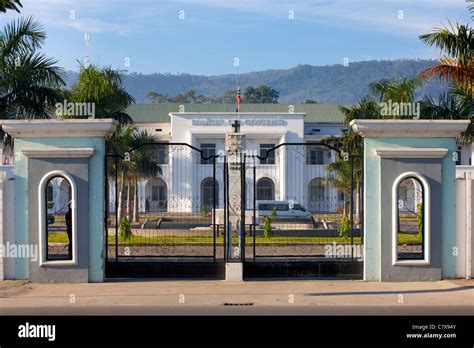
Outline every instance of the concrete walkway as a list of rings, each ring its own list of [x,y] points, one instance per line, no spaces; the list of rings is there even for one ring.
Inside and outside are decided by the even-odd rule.
[[[267,280],[232,283],[212,280],[206,281],[172,280],[135,280],[131,281],[117,280],[104,283],[88,284],[33,284],[25,282],[11,281],[0,282],[0,315],[21,314],[115,314],[158,314],[175,315],[198,314],[261,314],[360,315],[474,315],[474,280],[448,280],[436,282],[384,283],[338,280]]]

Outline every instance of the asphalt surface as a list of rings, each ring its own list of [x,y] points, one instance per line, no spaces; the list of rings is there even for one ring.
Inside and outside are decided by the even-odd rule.
[[[0,282],[0,315],[388,315],[474,315],[474,280],[449,280],[433,282],[413,282],[391,283],[368,282],[357,280],[268,280],[237,282],[230,282],[211,280],[135,280],[110,280],[104,283],[56,284],[42,284],[17,281],[8,281]]]

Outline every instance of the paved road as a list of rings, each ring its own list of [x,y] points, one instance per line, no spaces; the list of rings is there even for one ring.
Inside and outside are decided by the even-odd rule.
[[[459,315],[474,315],[474,281],[453,281],[386,283],[340,280],[275,280],[236,282],[236,283],[212,280],[116,280],[103,283],[83,284],[34,284],[22,282],[0,282],[0,315],[25,314],[36,315],[53,314],[65,314],[116,315],[120,314],[165,315],[227,315],[256,314],[287,315]]]

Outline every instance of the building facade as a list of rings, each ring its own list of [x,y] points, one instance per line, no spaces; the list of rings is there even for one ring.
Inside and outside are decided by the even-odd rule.
[[[216,111],[194,111],[192,106],[176,106],[177,111],[168,112],[165,120],[159,112],[161,104],[147,106],[138,104],[130,109],[130,114],[134,119],[138,130],[146,130],[160,144],[155,147],[155,157],[161,169],[161,173],[153,177],[139,179],[137,185],[140,212],[173,210],[172,206],[187,207],[186,211],[197,211],[212,205],[213,193],[213,161],[204,158],[217,155],[216,163],[217,171],[221,172],[226,151],[225,146],[225,134],[233,132],[235,120],[240,122],[240,133],[245,135],[244,153],[256,168],[256,183],[251,172],[246,173],[247,189],[247,197],[252,197],[252,189],[256,186],[256,200],[295,200],[308,210],[314,212],[332,213],[341,208],[344,202],[344,193],[329,183],[327,176],[327,165],[336,160],[337,152],[319,144],[328,138],[341,136],[346,128],[342,122],[344,117],[336,105],[311,106],[313,113],[309,115],[307,111],[297,111],[286,105],[270,106],[270,112],[261,106],[254,111],[244,111],[250,106],[244,106],[242,112]],[[216,178],[218,207],[222,207],[224,193],[222,176],[218,174]],[[113,213],[115,204],[115,182],[111,179],[109,190],[111,197],[109,209]],[[177,144],[190,144],[188,151],[182,151]],[[182,187],[183,183],[190,185],[185,191]],[[192,196],[196,201],[186,205]],[[280,144],[293,144],[276,149]],[[122,195],[122,204],[125,204],[126,195]],[[205,103],[198,108],[206,109]],[[286,107],[290,112],[281,112]],[[255,158],[256,154],[264,159]],[[308,144],[303,146],[295,144]]]

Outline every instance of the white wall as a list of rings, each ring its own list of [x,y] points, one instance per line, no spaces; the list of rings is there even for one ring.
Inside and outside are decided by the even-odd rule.
[[[470,143],[466,144],[457,144],[457,148],[460,153],[460,157],[461,165],[474,165],[473,161],[474,155],[474,143]]]
[[[250,156],[259,154],[259,144],[264,143],[271,143],[278,144],[285,142],[302,143],[304,138],[304,120],[305,114],[297,113],[293,114],[283,113],[242,113],[238,116],[242,122],[241,132],[246,134],[246,150]],[[201,113],[173,113],[171,117],[171,124],[172,142],[188,143],[199,148],[201,143],[211,142],[217,144],[218,153],[224,155],[224,134],[234,132],[231,123],[238,117],[236,113],[205,114]],[[172,176],[171,181],[175,183],[170,192],[184,192],[183,187],[176,186],[188,179],[189,185],[194,191],[193,196],[200,198],[201,183],[204,178],[212,175],[212,166],[198,165],[192,166],[188,175],[180,180],[172,180],[177,177],[178,170],[172,170]],[[269,165],[265,168],[259,167],[257,173],[257,180],[265,176],[271,177],[275,185],[276,196],[281,197],[286,193],[283,192],[284,181],[279,179],[284,169],[276,165]],[[277,125],[254,125],[246,124],[245,120],[262,120],[277,119],[283,121]],[[206,119],[217,120],[216,124],[204,126],[193,124],[193,120],[208,120]],[[219,184],[220,202],[222,199],[223,191],[222,172],[218,167],[217,177]],[[179,158],[174,158],[174,169],[187,167],[184,162],[179,163]],[[247,183],[253,180],[251,171],[247,171]],[[189,161],[189,157],[182,160]]]
[[[311,127],[319,128],[321,132],[314,136],[304,135],[308,127],[304,122],[305,114],[271,113],[241,113],[239,117],[241,121],[241,132],[246,134],[245,150],[247,155],[259,155],[260,144],[298,143],[319,141],[321,137],[340,134],[341,126],[332,124],[310,124]],[[263,165],[257,164],[256,180],[265,177],[271,178],[275,186],[275,199],[297,199],[303,206],[308,207],[308,189],[310,181],[317,176],[323,178],[327,175],[325,165],[306,165],[304,147],[302,156],[297,156],[300,160],[290,157],[291,152],[294,156],[295,148],[281,148],[275,152],[276,165]],[[169,205],[167,210],[181,209],[186,206],[191,196],[195,202],[187,211],[199,211],[201,197],[201,183],[207,177],[212,177],[212,165],[201,165],[198,157],[197,152],[189,149],[181,149],[173,154],[170,164],[164,168],[163,177],[168,187],[168,194],[172,196],[169,202],[179,202],[175,207]],[[169,130],[171,134],[170,142],[189,144],[199,149],[202,143],[215,143],[218,154],[225,155],[225,134],[233,131],[231,124],[237,117],[237,113],[173,113]],[[219,183],[219,203],[223,202],[223,163],[218,162],[216,168],[216,176]],[[253,198],[253,172],[249,169],[246,173],[247,189],[247,201]],[[327,211],[334,211],[338,205],[336,189],[330,188],[326,195],[334,198],[334,202],[327,204]],[[277,125],[262,124],[258,125],[251,122],[259,120],[281,120]],[[137,127],[151,131],[158,126],[151,124],[141,124]],[[114,193],[114,188],[111,184],[110,193]],[[144,185],[140,191],[143,197]],[[212,124],[205,120],[213,120]],[[204,125],[198,121],[205,121]],[[112,206],[109,211],[114,211]]]
[[[470,278],[474,277],[474,261],[473,257],[474,247],[474,236],[473,232],[474,218],[473,210],[474,204],[474,166],[457,166],[456,171],[456,245],[458,248],[458,254],[456,266],[456,277],[463,278]]]
[[[0,165],[0,245],[5,246],[7,242],[14,243],[14,227],[13,208],[13,181],[9,179],[13,178],[13,166],[6,166]],[[14,271],[14,260],[12,259],[0,257],[0,280],[7,279],[14,279],[15,274]]]

